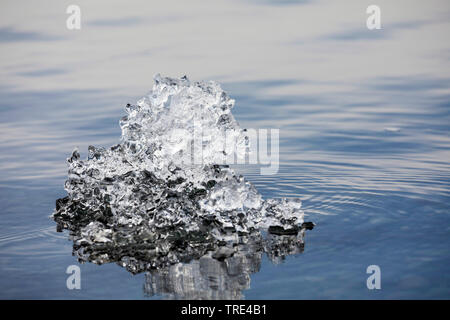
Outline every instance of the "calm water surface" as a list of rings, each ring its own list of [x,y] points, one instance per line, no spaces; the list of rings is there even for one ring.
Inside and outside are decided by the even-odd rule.
[[[329,38],[320,37],[309,47],[311,59],[319,52],[335,51],[348,59],[328,63],[348,66],[349,78],[336,79],[330,66],[333,81],[322,75],[318,81],[312,71],[289,73],[290,57],[292,41],[278,43],[280,60],[276,65],[268,57],[267,74],[249,70],[245,78],[232,69],[227,75],[226,67],[206,67],[191,77],[195,80],[216,79],[236,102],[234,114],[243,128],[280,128],[280,168],[276,175],[262,177],[256,167],[239,168],[266,198],[297,197],[302,199],[307,221],[315,221],[316,229],[306,232],[304,253],[288,257],[283,263],[275,264],[263,257],[259,271],[250,275],[250,287],[242,292],[246,299],[359,299],[450,298],[450,203],[450,101],[449,50],[442,47],[445,40],[428,43],[428,56],[419,48],[407,46],[412,33],[373,40],[394,51],[396,43],[408,52],[413,72],[407,72],[398,67],[393,75],[388,65],[402,66],[401,55],[381,58],[376,63],[386,60],[386,66],[366,64],[369,71],[356,78],[350,60],[362,53],[356,49],[372,40],[354,34],[355,43],[341,37]],[[76,145],[86,158],[88,145],[109,146],[118,142],[120,135],[118,121],[124,114],[123,105],[136,101],[152,85],[151,75],[158,72],[176,77],[199,66],[190,65],[174,74],[167,59],[156,65],[143,65],[141,61],[158,61],[158,55],[141,57],[137,60],[127,57],[128,64],[118,63],[116,74],[94,75],[97,86],[89,82],[88,76],[81,75],[75,88],[66,88],[58,84],[66,78],[68,82],[79,72],[76,64],[60,74],[44,55],[22,56],[23,63],[12,59],[11,68],[3,67],[0,89],[0,268],[0,298],[65,299],[79,298],[158,299],[166,296],[148,294],[145,274],[132,275],[116,264],[101,265],[81,264],[82,290],[66,289],[66,267],[77,263],[67,233],[57,233],[54,222],[48,217],[54,210],[56,199],[66,195],[63,187],[66,176],[65,159]],[[24,24],[22,29],[0,29],[0,35],[9,34],[10,38],[0,37],[0,47],[22,51],[36,47],[37,52],[58,48],[57,41],[24,35]],[[315,4],[289,3],[272,7],[269,1],[260,6],[245,0],[235,6],[240,13],[262,8],[261,14],[274,10],[280,14],[293,10],[306,10]],[[117,90],[117,82],[122,70],[127,76],[126,88],[134,86],[125,70],[145,69],[146,80],[139,79],[132,90]],[[368,290],[366,268],[373,264],[381,267],[381,290]],[[15,77],[27,65],[46,72],[23,75],[23,87]],[[166,52],[176,57],[181,47],[167,40]],[[86,61],[98,61],[87,53],[87,57],[76,56],[82,69],[90,68]],[[134,24],[114,20],[109,23],[140,32]],[[431,68],[432,59],[440,59],[441,71]],[[180,57],[186,61],[198,61],[202,56]],[[180,23],[197,30],[194,20]],[[237,46],[247,49],[237,34]],[[430,23],[431,31],[444,27]],[[415,56],[423,58],[421,65],[415,63]],[[239,52],[229,57],[237,63]],[[229,11],[222,14],[231,17],[237,13]],[[438,15],[421,16],[435,20]],[[354,45],[355,52],[343,49]],[[317,69],[323,62],[317,57]],[[330,29],[328,34],[336,34],[336,29]],[[314,59],[303,62],[310,66]]]

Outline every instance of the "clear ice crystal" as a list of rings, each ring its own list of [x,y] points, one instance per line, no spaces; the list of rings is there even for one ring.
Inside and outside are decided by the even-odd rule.
[[[67,160],[69,167],[68,178],[64,185],[69,196],[58,200],[53,217],[61,227],[72,230],[76,246],[99,244],[107,245],[127,243],[128,239],[147,237],[157,243],[159,250],[166,245],[164,241],[176,234],[182,233],[184,239],[200,234],[209,241],[226,241],[233,234],[244,235],[260,229],[268,229],[277,234],[293,234],[300,230],[304,218],[300,200],[278,199],[264,200],[252,184],[222,162],[229,149],[225,139],[232,137],[238,147],[248,147],[248,138],[231,113],[234,103],[216,82],[190,82],[186,77],[175,79],[156,75],[153,89],[133,106],[129,104],[125,107],[127,115],[120,120],[122,134],[120,143],[109,148],[89,146],[87,160],[82,160],[77,149]],[[201,148],[201,164],[193,160],[198,131],[202,133]],[[98,258],[102,261],[109,261],[107,252]],[[173,263],[179,262],[180,257],[167,257]]]

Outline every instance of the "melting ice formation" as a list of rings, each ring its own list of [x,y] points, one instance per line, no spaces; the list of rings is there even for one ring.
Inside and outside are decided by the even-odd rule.
[[[252,255],[258,255],[265,251],[270,257],[282,257],[299,249],[303,244],[301,233],[313,224],[304,223],[300,200],[276,199],[264,200],[252,184],[225,165],[217,165],[225,152],[223,140],[225,130],[228,136],[233,136],[237,146],[247,148],[249,140],[231,113],[234,103],[216,82],[191,82],[185,77],[179,79],[167,78],[156,75],[153,89],[135,105],[126,105],[127,115],[121,119],[122,138],[120,143],[107,149],[89,146],[87,160],[82,160],[77,149],[68,159],[69,171],[65,186],[68,196],[57,200],[53,218],[57,223],[60,230],[69,228],[74,245],[74,250],[80,260],[98,263],[117,262],[133,273],[160,268],[197,259],[200,263],[207,257],[219,261],[240,256],[247,257],[242,248],[253,248]],[[191,162],[193,155],[189,147],[197,144],[196,133],[200,129],[202,133],[202,163]],[[269,236],[263,237],[260,230],[268,230]]]

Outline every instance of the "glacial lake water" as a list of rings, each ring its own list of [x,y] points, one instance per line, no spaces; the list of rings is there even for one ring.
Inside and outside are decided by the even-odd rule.
[[[450,160],[450,103],[449,46],[444,33],[449,30],[448,5],[439,1],[434,9],[422,10],[418,2],[402,17],[400,7],[384,6],[398,15],[386,13],[385,33],[375,37],[365,29],[365,11],[356,3],[347,7],[348,21],[330,19],[309,31],[299,27],[298,35],[288,27],[297,23],[291,12],[326,13],[329,3],[286,1],[277,6],[271,2],[236,1],[235,6],[201,7],[205,11],[197,21],[196,12],[188,8],[162,8],[161,19],[146,27],[146,15],[130,6],[123,13],[119,6],[104,13],[95,5],[81,4],[88,20],[77,38],[64,29],[65,8],[42,10],[35,7],[35,20],[18,22],[6,17],[0,33],[2,79],[0,83],[0,299],[164,299],[168,296],[148,294],[146,273],[133,275],[115,263],[99,265],[88,263],[80,264],[74,256],[67,232],[56,232],[56,224],[49,218],[55,207],[55,200],[66,195],[64,184],[67,174],[66,159],[76,145],[84,158],[89,145],[108,147],[118,142],[120,137],[119,119],[125,114],[123,107],[144,95],[152,85],[152,75],[158,72],[172,76],[187,75],[194,80],[217,80],[236,102],[233,113],[243,128],[278,128],[280,132],[280,163],[277,175],[263,176],[256,167],[243,167],[238,169],[267,198],[289,197],[302,199],[307,221],[313,221],[317,226],[305,233],[304,251],[276,265],[263,255],[257,271],[249,274],[249,286],[241,291],[244,299],[450,299]],[[221,41],[206,28],[214,19],[235,21],[231,30],[244,30],[243,34],[220,32]],[[66,268],[78,264],[81,270],[81,290],[68,290]],[[381,272],[381,290],[369,290],[366,285],[369,265],[379,265]],[[343,33],[337,27],[359,30],[352,10],[360,10],[362,31]],[[181,35],[173,40],[183,27],[196,36],[189,42]],[[207,50],[202,40],[211,40],[212,46],[226,42],[228,46]],[[287,31],[264,27],[263,20],[269,23],[279,22]],[[21,9],[11,4],[4,10],[13,16]],[[421,46],[413,45],[418,37],[426,42]],[[111,39],[111,27],[118,32]],[[272,48],[264,54],[259,48]]]

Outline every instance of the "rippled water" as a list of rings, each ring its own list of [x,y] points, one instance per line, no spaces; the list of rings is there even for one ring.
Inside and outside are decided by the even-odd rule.
[[[164,298],[160,295],[149,296],[146,274],[132,275],[116,264],[81,264],[82,290],[66,289],[66,267],[78,263],[72,255],[72,245],[66,233],[57,233],[54,222],[48,217],[54,209],[55,199],[65,196],[63,185],[67,173],[65,159],[76,145],[85,157],[88,145],[111,146],[121,137],[118,121],[124,114],[123,106],[138,99],[151,86],[151,75],[157,73],[193,71],[192,79],[216,79],[236,102],[233,113],[243,128],[280,128],[280,169],[275,176],[261,176],[257,167],[239,167],[240,171],[253,183],[265,198],[284,197],[302,198],[307,221],[315,221],[316,229],[306,232],[304,252],[287,258],[283,263],[273,264],[264,256],[258,272],[250,274],[250,287],[242,292],[246,299],[385,298],[449,298],[450,230],[450,109],[448,55],[449,49],[442,30],[448,30],[448,14],[439,24],[436,19],[449,12],[448,5],[439,2],[435,10],[423,10],[422,24],[389,37],[373,40],[390,53],[378,57],[369,40],[354,35],[354,42],[337,37],[308,43],[291,46],[297,35],[291,34],[277,43],[279,60],[272,51],[267,53],[266,73],[259,71],[259,60],[244,59],[242,67],[255,66],[244,75],[237,69],[229,69],[227,65],[201,69],[201,61],[226,59],[217,54],[195,56],[194,45],[180,54],[181,44],[157,42],[165,57],[160,59],[156,48],[153,56],[110,60],[117,66],[117,74],[111,75],[93,52],[69,56],[78,59],[81,69],[86,70],[93,64],[92,80],[75,65],[67,67],[67,72],[16,76],[28,68],[39,70],[58,68],[41,53],[66,50],[57,43],[28,34],[25,40],[8,41],[14,31],[17,38],[33,25],[14,25],[8,18],[0,32],[1,57],[10,58],[10,69],[3,62],[0,98],[0,298]],[[220,18],[236,17],[238,23],[243,15],[254,22],[276,13],[281,17],[290,17],[290,12],[314,11],[314,4],[326,11],[327,4],[284,3],[281,7],[244,1],[236,3],[235,12],[221,12]],[[374,264],[381,266],[382,290],[368,290],[366,268]],[[251,44],[273,47],[274,43],[255,32],[255,38],[246,46],[244,35],[236,35],[236,46],[247,55]],[[197,29],[195,21],[173,20],[196,31],[209,40],[206,31]],[[143,35],[142,16],[137,25],[122,26]],[[369,63],[354,67],[362,53],[366,52]],[[240,63],[239,52],[227,51],[232,62]],[[141,75],[133,82],[133,72],[145,68],[147,80]],[[412,21],[419,19],[420,7],[406,16]],[[330,19],[328,29],[319,25],[330,34],[339,34]],[[412,46],[416,35],[427,42],[422,46]],[[117,90],[122,71],[125,76],[124,90]],[[329,67],[329,76],[322,72],[321,63]],[[20,53],[22,60],[14,60],[13,50]],[[318,57],[316,52],[328,52],[327,58]],[[192,61],[184,70],[180,61]],[[252,11],[260,13],[261,17],[249,17]],[[434,34],[434,41],[420,35]],[[24,54],[30,48],[35,48],[35,54]],[[180,10],[182,16],[196,13]],[[93,48],[80,41],[81,48]],[[175,59],[178,71],[169,63]],[[117,37],[130,41],[120,32]],[[62,85],[73,81],[73,88]],[[113,18],[112,25],[121,23]]]

